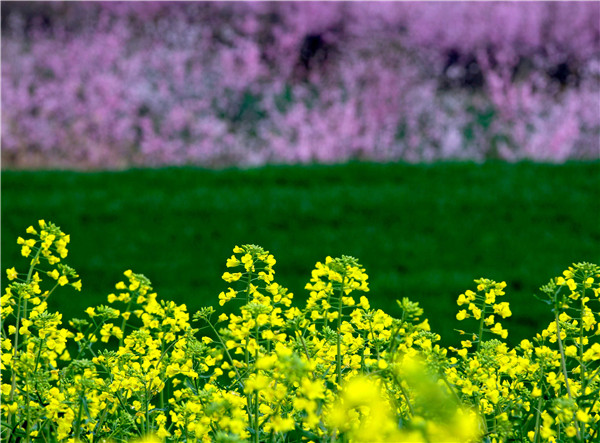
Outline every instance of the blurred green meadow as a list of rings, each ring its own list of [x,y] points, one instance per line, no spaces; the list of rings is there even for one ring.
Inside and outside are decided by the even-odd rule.
[[[490,162],[482,164],[450,163],[423,165],[354,163],[334,166],[274,166],[245,170],[213,170],[174,168],[85,173],[60,171],[32,172],[2,171],[2,268],[17,267],[22,273],[29,264],[20,256],[16,238],[39,219],[51,220],[72,236],[67,262],[78,271],[84,283],[81,294],[67,287],[57,290],[49,301],[50,309],[63,311],[64,318],[85,317],[84,308],[104,303],[127,268],[149,277],[160,298],[187,304],[190,313],[205,305],[217,305],[217,295],[228,286],[220,277],[234,246],[249,243],[259,244],[276,256],[276,281],[290,289],[300,301],[307,297],[305,285],[316,262],[330,256],[350,255],[358,258],[369,274],[371,305],[394,315],[400,314],[395,300],[407,297],[420,303],[434,331],[441,333],[444,345],[455,343],[458,338],[455,328],[469,329],[469,322],[456,322],[456,296],[474,286],[473,279],[484,277],[507,282],[505,301],[509,301],[514,315],[503,322],[512,344],[532,335],[552,320],[548,307],[534,297],[540,286],[574,262],[585,261],[600,263],[600,162],[557,165]],[[7,285],[6,272],[2,273],[2,287]]]

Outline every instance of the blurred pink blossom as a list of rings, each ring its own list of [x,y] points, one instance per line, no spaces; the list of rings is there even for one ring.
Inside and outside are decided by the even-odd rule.
[[[483,161],[492,158],[562,162],[571,159],[600,159],[600,3],[594,2],[84,2],[46,4],[50,24],[28,19],[32,14],[13,6],[2,32],[2,160],[5,167],[121,168],[130,166],[199,165],[214,167],[274,163],[332,163],[352,160],[427,162],[448,159]]]

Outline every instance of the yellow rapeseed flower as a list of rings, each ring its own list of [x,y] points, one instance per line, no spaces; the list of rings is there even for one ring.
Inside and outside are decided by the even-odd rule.
[[[13,280],[17,278],[18,276],[18,274],[15,268],[14,267],[6,270],[7,276],[7,277],[9,280]]]

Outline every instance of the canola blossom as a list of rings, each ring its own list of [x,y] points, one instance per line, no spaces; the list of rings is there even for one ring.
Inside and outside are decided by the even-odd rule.
[[[506,284],[482,278],[457,298],[457,320],[464,324],[463,339],[457,347],[442,347],[418,304],[404,298],[398,302],[402,315],[397,319],[372,306],[368,299],[368,274],[356,258],[345,256],[318,261],[306,286],[308,301],[301,307],[294,304],[294,295],[275,281],[275,257],[257,245],[235,246],[222,277],[227,285],[215,300],[226,311],[218,313],[211,305],[190,316],[185,305],[159,299],[146,276],[127,270],[104,304],[87,308],[80,319],[63,319],[61,313],[49,312],[47,301],[55,290],[83,289],[76,271],[64,263],[70,238],[52,223],[39,220],[39,228],[29,227],[17,241],[29,266],[24,272],[16,266],[6,269],[9,284],[1,298],[1,407],[2,441],[137,442],[181,441],[186,442],[293,442],[297,441],[360,442],[489,442],[524,441],[535,442],[598,442],[600,427],[600,345],[597,313],[600,294],[600,266],[587,263],[575,264],[541,288],[541,300],[549,305],[549,327],[512,349],[503,341],[508,334],[501,321],[511,315],[509,303],[504,300]]]

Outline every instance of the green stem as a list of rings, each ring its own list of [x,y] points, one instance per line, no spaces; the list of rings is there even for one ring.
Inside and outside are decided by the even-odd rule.
[[[326,299],[326,302],[329,307],[327,310],[324,310],[324,320],[323,325],[324,329],[328,326],[329,318],[328,314],[331,307],[331,294],[329,294]]]
[[[600,367],[596,369],[586,381],[584,388],[587,388],[589,385],[599,373],[600,371]],[[582,389],[582,392],[586,391],[584,390],[586,389]]]
[[[13,360],[17,361],[19,340],[20,336],[19,331],[21,319],[21,314],[24,319],[27,315],[27,301],[25,298],[23,305],[23,313],[21,313],[21,306],[22,302],[20,297],[18,301],[17,313],[15,326],[16,326],[14,346]],[[27,275],[26,284],[31,283],[34,268],[37,263],[41,252],[41,248],[38,248],[35,257],[32,259],[29,270]],[[14,397],[16,390],[16,373],[13,369],[11,379],[11,389],[10,402],[14,402]],[[12,413],[9,413],[7,419],[8,424],[12,424]],[[28,415],[29,413],[29,406],[27,406]],[[28,428],[29,430],[29,423]]]
[[[80,430],[81,426],[81,419],[83,407],[83,399],[81,395],[80,394],[79,401],[79,406],[78,415],[76,420],[75,433],[75,441],[78,441],[79,439]]]
[[[149,401],[150,401],[148,389],[148,383],[145,383],[144,387],[145,389],[145,399],[144,397],[145,403],[145,426],[146,432],[145,430],[146,435],[149,434],[150,429],[149,414]],[[146,378],[146,374],[144,374],[144,379]]]
[[[19,339],[20,335],[19,331],[21,318],[21,298],[19,298],[17,311],[16,326],[13,358],[17,359]],[[31,283],[34,267],[38,260],[41,251],[40,247],[31,263],[26,280],[26,284]],[[14,386],[16,374],[13,371],[13,383],[10,401],[12,402],[14,397],[15,385]],[[27,299],[25,299],[23,305],[23,311],[22,315],[24,319],[27,315]]]
[[[38,352],[36,358],[36,360],[34,366],[34,373],[38,371],[37,370],[41,356],[41,351],[45,342],[45,340],[41,340],[41,341],[39,345]]]
[[[557,331],[557,340],[560,354],[561,358],[561,368],[563,375],[565,379],[565,383],[569,399],[572,399],[572,395],[571,392],[568,378],[568,374],[566,366],[566,361],[561,335],[561,331],[559,322],[559,318],[558,311],[555,311],[555,320]]]
[[[374,330],[373,329],[371,320],[369,318],[369,330],[371,334],[372,340],[375,345],[377,360],[379,361],[380,358],[379,343],[377,343],[377,339],[375,336]]]
[[[569,399],[572,399],[572,395],[571,392],[568,378],[568,374],[566,366],[566,359],[563,346],[561,335],[561,330],[559,322],[559,318],[558,311],[555,311],[555,317],[557,340],[559,348],[561,359],[561,368],[565,381],[566,388],[568,395]]]
[[[580,395],[585,395],[584,387],[586,384],[585,374],[587,369],[583,359],[583,347],[584,345],[583,340],[584,336],[583,331],[583,323],[584,307],[585,287],[583,287],[581,298],[580,306],[579,325],[579,346],[578,346],[580,373],[580,382],[582,391]],[[581,438],[585,438],[586,432],[586,422],[581,422]]]
[[[95,436],[97,432],[102,429],[102,426],[106,417],[108,413],[109,408],[107,405],[103,411],[101,417],[100,415],[100,419],[97,421],[93,432]]]
[[[541,416],[542,400],[542,395],[540,395],[537,406],[536,415],[535,432],[533,441],[534,443],[538,443],[540,434],[540,420]],[[544,368],[542,364],[541,369],[540,384],[541,386],[541,380],[543,380],[544,376]]]
[[[28,285],[31,281],[31,280],[33,273],[34,268],[38,261],[41,252],[41,248],[42,247],[38,248],[37,252],[34,258],[31,263],[26,282]]]
[[[246,288],[246,305],[250,303],[250,291],[252,276],[252,271],[248,271],[247,285]],[[248,340],[246,340],[245,353],[244,352],[245,358],[246,369],[248,370],[249,366],[249,357],[248,344]]]
[[[561,331],[559,322],[559,318],[558,309],[555,309],[555,317],[557,340],[559,346],[559,350],[561,358],[561,367],[563,375],[565,379],[565,384],[568,396],[571,401],[572,399],[572,394],[570,388],[568,377],[568,374],[566,366],[566,359],[563,346],[561,335]],[[577,436],[578,440],[581,440],[581,436],[579,424],[578,420],[575,417],[574,422],[577,432]]]
[[[121,333],[122,331],[121,337],[119,342],[121,347],[123,346],[124,339],[125,335],[125,329],[127,321],[125,317],[123,317],[123,320],[121,326]],[[133,297],[132,296],[126,308],[125,312],[129,312],[133,299]]]
[[[488,426],[487,419],[485,415],[481,409],[481,403],[479,393],[475,393],[474,395],[475,399],[475,402],[477,406],[477,409],[481,418],[481,421],[483,425],[484,429],[484,435],[488,435],[490,431]]]
[[[402,381],[392,370],[392,376],[394,380],[400,389],[403,396],[406,402],[411,418],[414,417],[414,411],[408,394],[402,385]]]
[[[259,443],[259,394],[258,389],[255,395],[254,413],[255,431],[254,439],[255,443]],[[255,353],[255,364],[258,359],[259,355],[259,324],[255,321],[256,352]],[[258,369],[254,369],[256,370],[256,375],[258,375]]]
[[[300,339],[304,351],[308,361],[311,361],[311,358],[306,345],[302,332],[296,331],[297,334]]]
[[[394,353],[393,351],[395,351],[394,345],[399,332],[401,327],[404,323],[405,312],[403,311],[401,318],[398,324],[394,329],[392,333],[390,341],[387,349],[387,353],[392,357]]]
[[[189,441],[188,432],[187,427],[188,429],[188,418],[186,414],[184,426],[185,432],[185,440],[183,441]]]
[[[585,288],[584,288],[581,296],[581,300],[579,322],[579,345],[578,349],[579,353],[580,375],[581,385],[584,386],[585,375],[584,377],[585,371],[585,365],[583,359],[583,344],[584,346],[583,339],[584,338],[583,327],[584,301],[583,301],[585,294]]]
[[[16,322],[15,341],[14,347],[13,360],[17,359],[18,352],[19,332],[19,327],[21,312],[21,300],[19,300],[17,308],[17,318]],[[16,373],[13,369],[12,374],[11,389],[10,402],[12,403],[14,399],[14,396],[16,388]],[[9,420],[10,423],[10,418]],[[10,413],[9,416],[10,417]]]
[[[259,415],[258,417],[259,411],[259,392],[257,391],[255,395],[255,406],[254,411],[255,417],[254,416],[255,425],[255,432],[254,439],[255,443],[259,443]]]
[[[485,319],[486,309],[486,305],[485,299],[482,308],[478,335],[477,352],[480,350],[481,345]]]
[[[210,321],[206,320],[211,328],[219,340],[223,348],[232,367],[241,383],[242,378],[235,365],[234,366],[234,361],[226,346],[221,337],[216,330]],[[243,391],[243,382],[241,387]]]
[[[49,297],[55,290],[58,286],[59,286],[58,281],[50,291],[48,291],[48,292],[44,298],[44,300],[47,300]]]
[[[234,363],[233,359],[221,337],[212,324],[207,318],[206,320],[212,330],[215,334],[222,346],[232,367],[235,372],[240,384],[241,389],[242,393],[244,389],[244,384],[241,376],[239,372]],[[249,419],[251,416],[250,401],[247,397],[247,402],[246,406],[247,412]]]
[[[455,386],[452,385],[448,380],[446,374],[442,371],[440,371],[439,374],[440,377],[448,389],[452,394],[456,400],[457,404],[461,404],[461,400],[459,395],[456,390]]]
[[[250,290],[252,278],[252,271],[250,270],[247,275],[246,297],[246,303],[247,305],[250,301]]]
[[[29,384],[29,378],[27,375],[26,382],[26,413],[27,423],[26,428],[27,438],[27,442],[30,443],[31,441],[30,432],[31,424],[30,409],[30,405]]]
[[[337,349],[336,362],[337,382],[338,386],[341,386],[341,332],[342,308],[343,304],[342,300],[344,293],[344,288],[345,276],[342,276],[342,280],[340,288],[340,292],[338,309],[337,328]]]

